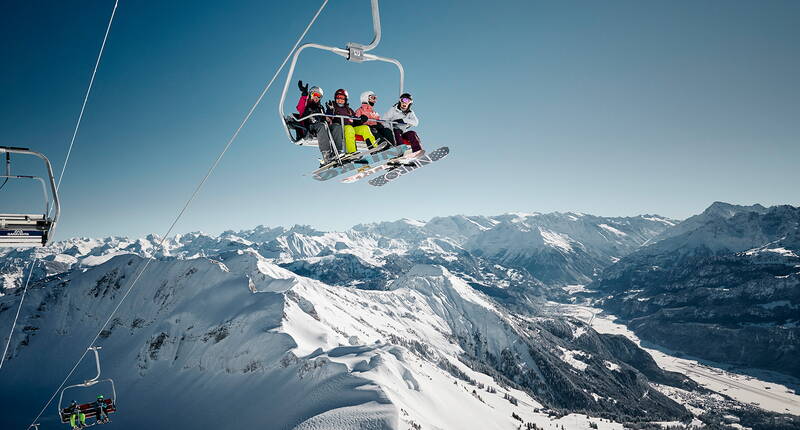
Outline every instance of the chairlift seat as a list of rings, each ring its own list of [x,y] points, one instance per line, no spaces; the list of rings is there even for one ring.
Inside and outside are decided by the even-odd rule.
[[[309,146],[318,147],[319,145],[317,137],[303,124],[297,120],[296,115],[298,114],[292,114],[295,116],[286,116],[284,120],[287,126],[290,131],[290,135],[294,143],[300,146]],[[369,149],[363,136],[356,133],[355,138],[357,150],[361,151]]]
[[[86,418],[97,418],[95,402],[80,404],[79,407],[82,413],[84,413]],[[112,399],[109,398],[102,401],[107,405],[105,409],[107,414],[110,414],[116,412],[116,405],[114,404]],[[62,423],[69,423],[71,415],[71,410],[68,406],[67,408],[62,409],[60,414]]]
[[[48,240],[48,233],[52,225],[52,221],[42,214],[0,214],[0,246],[17,247],[44,246]]]

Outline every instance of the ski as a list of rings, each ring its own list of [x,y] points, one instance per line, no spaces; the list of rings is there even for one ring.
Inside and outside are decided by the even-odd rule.
[[[449,147],[441,147],[428,154],[424,154],[423,156],[410,159],[403,161],[402,159],[398,160],[396,165],[387,165],[381,166],[389,171],[378,177],[369,180],[369,184],[375,186],[382,186],[398,178],[426,165],[430,164],[443,158],[449,154]]]
[[[388,161],[403,154],[405,150],[404,146],[398,146],[386,149],[378,148],[368,151],[363,152],[358,155],[348,156],[343,160],[341,165],[335,164],[324,166],[311,173],[313,178],[320,181],[325,181],[344,173],[356,170],[363,164],[369,165],[378,164]]]
[[[386,164],[373,167],[369,165],[358,168],[356,174],[345,178],[340,181],[343,183],[354,183],[368,176],[370,176],[387,168]]]

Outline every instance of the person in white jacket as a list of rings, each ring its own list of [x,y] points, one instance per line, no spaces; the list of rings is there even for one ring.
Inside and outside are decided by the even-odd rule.
[[[408,144],[414,153],[421,150],[420,138],[415,131],[409,129],[418,125],[419,121],[416,115],[411,109],[413,102],[412,96],[408,93],[405,93],[400,96],[399,102],[392,106],[389,110],[383,117],[383,120],[392,121],[395,139],[395,144]]]

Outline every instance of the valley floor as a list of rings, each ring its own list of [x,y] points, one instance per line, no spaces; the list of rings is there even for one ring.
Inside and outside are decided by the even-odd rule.
[[[747,374],[736,373],[722,364],[684,356],[664,348],[643,342],[623,324],[617,323],[615,316],[601,313],[601,309],[583,305],[556,305],[564,307],[564,311],[590,324],[597,332],[624,335],[645,349],[663,369],[681,373],[689,377],[705,388],[734,399],[740,402],[750,404],[772,412],[800,415],[800,397],[791,387],[798,387],[798,382],[788,376],[771,373],[769,379],[782,383],[769,382]],[[666,394],[685,405],[685,396],[680,395],[673,389],[658,387]],[[759,374],[758,370],[747,373]],[[761,370],[761,374],[767,373]]]

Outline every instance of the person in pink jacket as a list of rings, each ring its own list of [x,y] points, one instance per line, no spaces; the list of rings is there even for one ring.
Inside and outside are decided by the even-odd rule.
[[[374,109],[377,97],[373,91],[364,91],[360,96],[361,106],[356,110],[355,115],[358,116],[366,116],[369,120],[361,127],[366,126],[371,130],[371,134],[379,137],[392,144],[394,137],[392,131],[375,120],[379,120],[380,116]],[[356,126],[356,133],[361,134],[358,130],[360,128]]]

